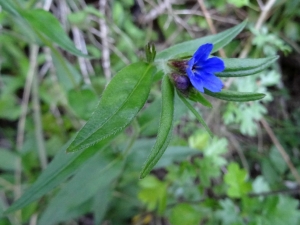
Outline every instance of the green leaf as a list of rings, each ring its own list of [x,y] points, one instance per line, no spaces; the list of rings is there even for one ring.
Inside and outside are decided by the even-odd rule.
[[[205,89],[205,94],[209,95],[216,98],[228,101],[232,101],[241,102],[250,101],[259,100],[265,97],[265,94],[260,93],[246,92],[239,92],[227,90],[222,90],[221,92],[215,93],[209,91]]]
[[[240,215],[240,212],[238,208],[231,199],[226,198],[226,199],[218,201],[221,207],[221,209],[217,210],[216,213],[216,217],[220,220],[222,225],[228,225],[243,224],[242,219]]]
[[[268,184],[263,176],[257,176],[253,182],[252,184],[252,188],[254,193],[258,193],[269,192],[270,190],[269,184]],[[263,199],[263,196],[258,197],[261,199]]]
[[[62,48],[66,50],[75,55],[85,57],[88,55],[84,54],[76,48],[74,44],[67,35],[59,22],[55,16],[54,16],[50,13],[44,10],[40,9],[32,9],[30,10],[25,10],[21,12],[22,15],[32,27],[37,34],[42,34],[46,37],[51,41],[57,44]]]
[[[206,188],[210,187],[212,178],[216,178],[220,176],[221,174],[221,166],[216,164],[213,157],[205,156],[204,158],[200,159],[199,158],[195,159],[195,164],[197,165],[198,171],[199,180],[200,180],[202,186]]]
[[[21,109],[20,109],[18,101],[14,94],[10,95],[5,95],[0,96],[0,118],[8,120],[17,120],[19,117],[21,113]]]
[[[161,98],[158,98],[152,102],[147,108],[140,113],[137,119],[138,122],[140,126],[140,131],[142,136],[154,136],[157,134],[159,122],[159,118],[156,113],[160,111],[161,111]]]
[[[200,92],[193,88],[192,90],[191,88],[190,94],[189,92],[188,98],[193,101],[198,102],[203,105],[209,108],[212,108],[212,105]]]
[[[209,134],[202,129],[200,129],[195,132],[194,132],[192,136],[189,136],[188,141],[190,147],[202,151],[208,146],[210,139],[210,138]]]
[[[150,154],[147,159],[141,172],[140,179],[144,178],[152,169],[161,157],[167,148],[172,136],[173,121],[174,113],[174,87],[170,81],[168,76],[164,76],[162,83],[162,109],[157,137],[156,143],[151,150]]]
[[[247,22],[246,19],[245,21],[234,27],[222,32],[215,35],[212,35],[197,39],[184,42],[179,44],[173,45],[173,46],[158,53],[156,57],[156,61],[163,59],[164,60],[173,58],[177,55],[185,53],[191,55],[197,50],[199,46],[206,43],[210,43],[214,44],[214,47],[212,53],[215,52],[226,45],[243,30]]]
[[[21,17],[21,15],[20,15],[18,7],[15,5],[14,1],[0,0],[0,5],[2,8],[4,10],[15,16]]]
[[[64,58],[61,56],[59,52],[53,52],[52,56],[53,64],[54,64],[56,73],[60,84],[63,88],[63,89],[67,91],[71,89],[77,89],[79,85],[82,78],[81,74],[78,71],[75,67]]]
[[[205,122],[203,118],[194,108],[181,94],[177,92],[178,94],[178,95],[182,101],[187,107],[195,116],[198,120],[204,127],[211,137],[213,137],[213,134]]]
[[[114,136],[123,130],[132,121],[143,106],[147,99],[150,91],[152,80],[152,75],[155,69],[154,67],[146,63],[140,62],[129,65],[118,72],[113,78],[104,91],[98,107],[92,116],[84,126],[78,133],[74,141],[70,145],[67,150],[69,152],[78,151],[86,148],[110,136]]]
[[[154,167],[155,169],[157,168],[161,168],[166,167],[173,164],[175,162],[179,162],[183,161],[188,158],[197,154],[200,154],[198,150],[187,147],[179,146],[168,146],[166,150],[159,161],[158,162]],[[146,138],[148,139],[140,139],[136,141],[132,148],[132,153],[128,156],[128,160],[127,161],[130,167],[134,169],[135,170],[139,170],[143,164],[147,157],[147,155],[155,143],[155,139],[150,139]]]
[[[15,170],[15,166],[17,161],[19,157],[18,155],[11,151],[7,149],[0,148],[0,169],[3,170]]]
[[[194,155],[200,154],[198,150],[187,147],[179,146],[169,146],[166,150],[161,158],[158,162],[154,167],[155,168],[163,168],[173,164],[173,163],[177,162],[181,162],[185,160]]]
[[[261,217],[259,218],[260,224],[269,225],[277,225],[288,224],[290,225],[299,224],[300,220],[300,213],[298,209],[299,203],[299,201],[295,199],[285,196],[275,196],[277,197],[268,198],[266,203],[261,211]]]
[[[74,111],[76,115],[80,117],[81,119],[88,120],[88,119],[97,106],[98,100],[97,96],[93,90],[89,89],[77,90],[73,89],[68,92],[68,100],[70,105]]]
[[[39,224],[44,225],[58,224],[60,222],[64,221],[68,221],[81,215],[87,213],[82,206],[84,203],[91,199],[93,200],[95,195],[98,191],[101,188],[111,189],[111,185],[112,183],[120,173],[122,169],[122,163],[119,158],[114,160],[111,156],[108,156],[108,154],[103,152],[99,152],[90,159],[84,165],[68,183],[52,198],[47,207],[43,213],[40,217]],[[81,211],[77,209],[81,207]]]
[[[279,151],[276,147],[277,146],[272,146],[270,150],[268,158],[272,162],[274,171],[276,171],[281,175],[285,174],[285,173],[288,168],[286,161],[283,158]]]
[[[238,58],[228,59],[223,59],[223,60],[225,64],[225,69],[223,72],[217,73],[216,72],[216,76],[221,77],[241,77],[256,74],[264,70],[274,63],[278,58],[278,56],[274,56],[272,57],[256,59],[242,59]]]
[[[7,209],[6,214],[22,208],[27,205],[38,199],[47,193],[60,184],[77,171],[80,166],[90,158],[97,152],[104,150],[107,144],[111,140],[107,139],[83,151],[77,152],[73,154],[66,154],[66,147],[68,144],[60,150],[54,159],[43,172],[39,177],[37,181],[28,189],[26,191],[12,206]]]
[[[219,139],[215,137],[214,137],[211,142],[208,146],[208,148],[205,148],[203,151],[205,157],[211,157],[216,165],[220,166],[224,166],[227,162],[226,163],[226,158],[221,154],[226,154],[224,153],[228,152],[228,146],[227,148],[228,143],[227,139],[223,138]]]
[[[232,4],[237,7],[240,8],[244,6],[250,5],[249,4],[249,0],[228,0],[228,3]]]
[[[249,193],[251,190],[251,184],[245,180],[247,180],[247,173],[244,169],[240,169],[239,165],[236,163],[230,163],[227,168],[227,172],[224,177],[225,182],[229,187],[227,191],[227,195],[233,198],[240,198],[245,195]]]
[[[238,123],[240,126],[240,133],[248,135],[253,136],[256,134],[257,130],[257,125],[255,121],[257,121],[261,119],[263,115],[267,112],[267,110],[263,105],[258,102],[253,102],[250,104],[244,104],[235,102],[231,102],[227,104],[226,105],[226,110],[224,114],[223,113],[224,122],[227,124],[234,123]]]
[[[182,203],[175,206],[175,207],[171,209],[170,219],[170,223],[173,225],[194,225],[199,224],[201,219],[201,214],[191,205],[186,203]]]
[[[114,189],[112,188],[108,188],[105,186],[101,188],[100,188],[94,197],[93,212],[95,224],[101,224],[103,220],[107,210],[108,210],[113,196],[112,196]]]
[[[151,211],[157,209],[161,215],[164,211],[166,207],[167,186],[168,184],[157,179],[157,178],[153,176],[149,176],[139,182],[139,184],[141,188],[140,192],[138,194],[138,198],[147,205],[148,210]]]
[[[5,11],[9,13],[11,17],[7,18],[12,21],[12,23],[18,26],[18,29],[20,33],[21,39],[25,40],[31,43],[41,43],[41,42],[35,34],[31,27],[21,14],[22,13],[22,9],[18,6],[17,6],[15,1],[0,0],[0,5],[3,9]]]

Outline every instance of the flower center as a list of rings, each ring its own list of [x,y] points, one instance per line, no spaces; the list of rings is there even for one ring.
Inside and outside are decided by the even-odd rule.
[[[202,67],[198,65],[193,65],[192,70],[194,72],[198,70],[201,70]]]

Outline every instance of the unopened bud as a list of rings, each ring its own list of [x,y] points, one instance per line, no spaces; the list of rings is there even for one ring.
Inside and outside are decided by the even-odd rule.
[[[190,81],[188,76],[184,75],[183,75],[172,73],[171,76],[173,80],[175,87],[181,91],[185,91],[188,90],[188,89],[191,85]]]

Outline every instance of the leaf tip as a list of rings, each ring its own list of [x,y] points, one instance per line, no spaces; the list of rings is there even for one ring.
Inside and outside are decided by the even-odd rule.
[[[259,99],[256,100],[259,100],[265,97],[267,95],[263,93],[258,93],[259,95]]]
[[[74,142],[69,143],[71,144],[66,148],[66,153],[73,153],[79,150],[80,150],[77,145],[74,145]]]
[[[140,181],[141,180],[145,178],[150,172],[149,170],[144,168],[141,172],[139,176]]]

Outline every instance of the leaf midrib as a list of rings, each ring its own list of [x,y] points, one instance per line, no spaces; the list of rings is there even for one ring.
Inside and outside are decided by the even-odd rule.
[[[94,129],[85,139],[80,142],[75,146],[74,145],[73,149],[81,144],[95,133],[105,125],[111,118],[115,116],[118,111],[120,111],[128,101],[128,100],[133,94],[143,79],[144,77],[147,73],[151,67],[151,65],[148,65],[147,69],[141,77],[141,78],[138,82],[133,89],[133,90],[124,101],[120,106],[120,107],[116,109],[114,113],[103,122],[101,126]],[[102,140],[104,137],[98,140],[98,141]]]

